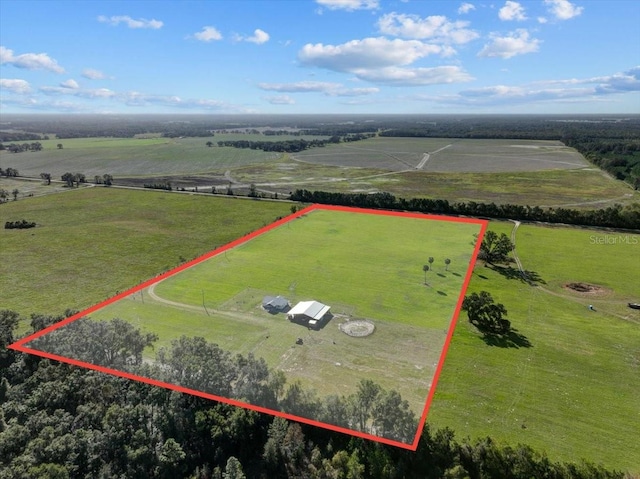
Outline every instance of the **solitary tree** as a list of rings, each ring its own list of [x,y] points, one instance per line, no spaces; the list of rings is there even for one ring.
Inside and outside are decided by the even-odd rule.
[[[76,180],[75,176],[73,173],[67,172],[61,176],[61,179],[67,183],[65,184],[69,187],[73,187]]]
[[[434,261],[434,257],[430,257],[428,258],[428,262],[431,270],[432,268],[433,270],[433,266],[432,266]]]
[[[19,193],[19,191],[17,188],[13,190],[12,193],[14,200],[15,201],[16,201]]]
[[[43,180],[47,181],[47,185],[50,185],[51,183],[51,174],[49,173],[43,172],[45,173],[41,173],[40,176]]]
[[[63,144],[59,143],[57,145],[58,150],[59,149],[63,149]]]
[[[479,252],[478,257],[488,263],[492,264],[498,262],[504,262],[508,260],[508,255],[513,249],[513,244],[510,239],[504,232],[499,235],[493,231],[487,231],[482,241]]]
[[[426,265],[423,265],[422,269],[424,273],[425,277],[424,282],[424,284],[427,284],[426,279],[426,274],[429,270],[430,269],[429,265],[425,264]]]
[[[109,174],[104,174],[102,178],[105,186],[111,186],[113,181],[113,176]]]
[[[510,322],[502,317],[508,313],[503,304],[495,303],[490,293],[486,291],[482,291],[479,293],[474,293],[464,298],[462,305],[462,310],[466,311],[470,322],[478,327],[482,331],[486,333],[501,334],[507,334],[510,330]]]
[[[444,261],[446,266],[445,265],[445,270],[448,271],[448,268],[451,262],[452,261],[448,258],[447,257]]]
[[[213,146],[213,142],[209,141],[207,143],[206,141],[206,145],[207,147],[211,147]]]

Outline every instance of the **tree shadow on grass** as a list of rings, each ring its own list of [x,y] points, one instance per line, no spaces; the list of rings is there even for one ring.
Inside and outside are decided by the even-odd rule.
[[[442,296],[448,296],[446,292],[438,290],[437,293],[438,294]]]
[[[515,279],[519,280],[524,283],[532,285],[541,284],[546,284],[546,282],[541,278],[537,272],[529,270],[520,271],[519,269],[511,266],[501,266],[493,265],[489,268],[503,276],[507,279]]]
[[[444,278],[446,277],[445,275],[441,273],[437,273],[437,276]]]
[[[485,333],[482,338],[486,345],[504,348],[530,348],[532,345],[528,338],[513,328],[508,333],[501,335],[497,334]]]

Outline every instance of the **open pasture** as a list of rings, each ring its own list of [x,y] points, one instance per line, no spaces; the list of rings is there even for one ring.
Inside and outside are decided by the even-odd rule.
[[[354,393],[360,379],[371,379],[386,388],[395,390],[408,400],[417,416],[421,415],[456,307],[473,251],[473,234],[480,231],[481,223],[427,219],[423,217],[394,216],[340,211],[315,210],[191,267],[150,287],[92,313],[91,318],[104,320],[118,317],[159,336],[158,348],[183,335],[203,337],[234,353],[251,354],[265,359],[270,367],[284,372],[289,382],[297,380],[321,395]],[[265,295],[284,295],[294,306],[298,301],[315,299],[331,306],[331,316],[327,324],[317,331],[289,321],[284,313],[270,314],[260,307]],[[340,331],[339,324],[355,319],[368,319],[376,325],[375,333],[363,338],[351,337]],[[422,267],[430,256],[437,258],[427,275],[427,285]],[[452,259],[447,271],[444,258]],[[304,341],[302,345],[295,344],[298,337]]]
[[[516,231],[516,250],[524,268],[540,279],[535,286],[530,286],[508,270],[486,267],[479,260],[469,286],[469,292],[490,291],[496,301],[504,304],[517,335],[502,343],[485,341],[462,313],[459,319],[441,375],[428,419],[435,427],[450,426],[461,437],[490,437],[502,443],[513,444],[522,443],[547,452],[551,460],[577,460],[584,458],[609,467],[639,472],[640,446],[637,440],[640,409],[640,312],[627,307],[627,302],[640,300],[637,285],[640,243],[634,243],[632,234],[560,227],[553,228],[523,224]],[[571,282],[580,282],[603,287],[595,294],[573,292],[563,286]],[[491,222],[487,229],[510,234],[514,223]],[[597,244],[598,238],[629,238],[608,244]],[[594,305],[595,311],[588,310],[588,304]]]
[[[394,171],[417,170],[432,172],[462,172],[469,173],[539,171],[553,169],[575,169],[589,166],[582,156],[574,150],[557,141],[436,138],[400,138],[378,137],[351,144],[330,145],[321,150],[317,149],[309,150],[296,154],[295,158],[301,161],[342,166],[376,168]]]
[[[24,219],[38,223],[36,228],[25,230],[8,230],[0,227],[1,258],[0,272],[1,307],[14,310],[26,317],[31,313],[60,314],[68,308],[79,310],[84,309],[154,276],[272,222],[277,217],[288,214],[290,205],[285,203],[245,201],[219,196],[195,196],[148,190],[141,191],[97,187],[93,188],[68,189],[63,193],[41,197],[19,199],[0,206],[0,223]]]
[[[214,143],[224,138],[216,136],[201,138],[88,138],[40,141],[45,149],[39,152],[26,152],[15,154],[4,151],[0,153],[0,161],[2,165],[17,168],[21,175],[37,177],[43,172],[49,172],[57,179],[66,172],[82,172],[90,180],[96,175],[110,174],[115,177],[138,176],[182,175],[225,170],[230,168],[264,161],[278,157],[279,153],[228,147],[207,147],[206,142],[210,141]],[[62,149],[57,148],[58,143],[63,145]]]

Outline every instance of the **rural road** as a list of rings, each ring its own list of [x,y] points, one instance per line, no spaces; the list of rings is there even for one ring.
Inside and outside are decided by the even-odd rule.
[[[435,154],[443,150],[452,146],[452,143],[430,153],[424,153],[420,163],[414,168],[418,170],[423,169],[423,168],[430,158],[430,156]]]

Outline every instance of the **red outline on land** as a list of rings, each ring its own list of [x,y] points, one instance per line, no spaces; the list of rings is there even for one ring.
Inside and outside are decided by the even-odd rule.
[[[11,344],[8,348],[18,351],[128,379],[232,405],[339,432],[393,446],[415,451],[417,447],[436,388],[437,384],[457,321],[466,290],[471,277],[482,239],[485,233],[488,221],[474,218],[443,216],[415,213],[314,204],[262,228],[145,282],[46,328]],[[325,210],[383,215],[477,224],[481,227],[460,293],[441,353],[413,443],[409,444],[338,426],[231,399],[120,371],[29,348],[25,344],[34,340],[121,299],[148,287],[201,262],[218,255],[270,230],[315,210]]]

